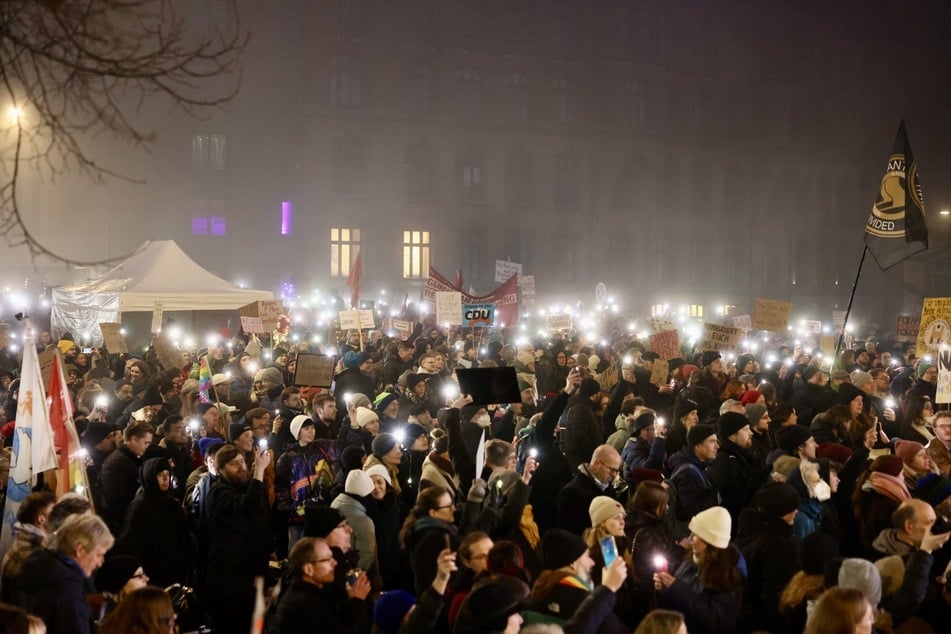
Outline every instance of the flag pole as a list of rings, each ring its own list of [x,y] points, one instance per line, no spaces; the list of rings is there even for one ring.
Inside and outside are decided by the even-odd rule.
[[[842,327],[842,330],[836,342],[833,355],[832,366],[829,367],[833,369],[837,361],[839,352],[844,339],[851,311],[859,280],[868,251],[867,243],[863,249],[858,268],[852,287]]]

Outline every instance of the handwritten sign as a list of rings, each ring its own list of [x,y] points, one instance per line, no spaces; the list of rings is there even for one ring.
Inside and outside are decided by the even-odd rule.
[[[360,315],[358,310],[347,310],[343,311],[339,311],[338,316],[341,330],[348,330],[352,329],[356,330],[360,330]]]
[[[294,376],[294,386],[304,386],[326,388],[330,388],[333,381],[336,358],[332,356],[303,353],[297,355],[296,370]]]
[[[750,314],[732,316],[732,325],[737,328],[748,330],[752,329],[752,319]]]
[[[362,309],[357,311],[359,314],[359,329],[371,329],[375,327],[375,312],[371,309]]]
[[[822,322],[818,320],[805,320],[802,322],[803,332],[806,334],[817,334],[821,333],[822,327]]]
[[[570,330],[572,327],[572,315],[565,313],[559,314],[551,314],[546,317],[546,324],[547,330],[551,331]]]
[[[55,346],[51,346],[50,348],[38,354],[38,360],[40,367],[40,371],[43,379],[44,385],[48,386],[49,384],[52,371],[53,361],[59,351]]]
[[[264,328],[262,319],[257,317],[240,316],[241,325],[244,332],[247,333],[262,334],[266,332]]]
[[[940,350],[936,356],[937,360],[938,378],[936,392],[936,402],[940,404],[951,403],[951,350]]]
[[[271,332],[277,328],[279,319],[284,310],[281,300],[260,300],[239,308],[239,316],[260,318],[262,322],[263,332]]]
[[[162,328],[163,312],[163,304],[159,301],[154,301],[153,308],[151,326],[150,332],[154,334],[160,332]]]
[[[650,383],[659,386],[666,384],[669,373],[669,364],[666,360],[660,359],[656,359],[653,363],[650,380]]]
[[[462,307],[462,327],[490,326],[493,324],[495,315],[495,304],[483,303],[485,304],[467,304]]]
[[[462,296],[461,292],[451,291],[441,291],[436,293],[436,319],[438,324],[462,325]]]
[[[407,339],[413,332],[413,321],[392,319],[391,324],[392,329],[398,333],[402,339]]]
[[[668,361],[681,356],[679,334],[677,330],[668,330],[662,332],[654,333],[649,336],[649,344],[650,350],[658,354],[662,360]]]
[[[738,328],[709,323],[705,323],[702,335],[699,349],[703,351],[707,350],[732,352],[736,350],[743,335],[743,331]]]
[[[925,356],[936,357],[941,347],[951,345],[951,298],[924,298],[916,346],[916,355],[920,357]]]
[[[834,355],[835,347],[835,337],[831,335],[822,335],[819,339],[819,346],[824,356],[830,358]]]
[[[752,318],[752,324],[755,329],[764,330],[775,332],[781,332],[786,330],[788,325],[792,304],[781,300],[771,300],[757,297],[755,304],[755,309]]]
[[[127,353],[129,352],[126,340],[122,333],[120,324],[116,323],[100,323],[99,326],[103,336],[104,345],[110,353]]]
[[[165,370],[178,369],[183,365],[183,359],[179,350],[171,338],[167,331],[162,331],[154,337],[152,344],[158,360],[160,364]]]
[[[920,329],[920,316],[906,315],[901,315],[897,317],[896,334],[896,340],[899,342],[909,342],[915,340]]]
[[[843,327],[845,323],[845,319],[847,311],[832,311],[832,321],[833,327],[839,328]]]
[[[611,365],[603,372],[596,377],[603,391],[609,391],[619,382],[619,373],[616,365]]]
[[[664,332],[673,330],[677,330],[677,326],[672,322],[668,320],[661,319],[657,319],[651,318],[651,330],[654,332]]]
[[[521,276],[522,270],[522,264],[508,261],[496,260],[495,267],[495,276],[494,281],[498,283],[506,282],[508,280],[514,275]]]

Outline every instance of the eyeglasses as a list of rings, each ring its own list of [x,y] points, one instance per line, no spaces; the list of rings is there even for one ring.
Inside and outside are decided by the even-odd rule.
[[[611,466],[604,462],[599,460],[599,461],[612,475],[616,475],[620,473],[621,469],[620,467],[616,468],[611,467]]]
[[[325,558],[312,560],[311,564],[312,563],[326,563],[334,560],[333,556],[329,558]]]
[[[434,510],[440,510],[450,508],[455,508],[456,506],[454,502],[447,505],[435,507],[437,508]]]

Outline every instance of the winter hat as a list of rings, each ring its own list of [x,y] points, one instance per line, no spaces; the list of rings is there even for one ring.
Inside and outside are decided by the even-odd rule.
[[[217,373],[212,376],[212,382],[213,386],[217,386],[225,383],[229,383],[234,381],[235,377],[231,376],[221,373]]]
[[[853,588],[863,591],[873,606],[877,606],[881,602],[882,591],[880,574],[875,565],[865,559],[855,558],[848,558],[843,561],[838,574],[838,587]]]
[[[867,403],[867,398],[865,393],[854,385],[850,383],[842,383],[838,389],[838,393],[835,400],[836,404],[848,404],[857,397],[862,397],[863,401],[863,410]]]
[[[64,339],[62,339],[57,342],[57,347],[60,351],[64,356],[72,347],[77,347],[75,341]]]
[[[378,413],[382,413],[390,404],[398,400],[397,396],[389,392],[381,392],[376,398],[374,402],[374,408]]]
[[[356,408],[355,419],[350,423],[357,423],[352,427],[364,428],[366,425],[379,420],[378,415],[373,411],[363,406]]]
[[[930,363],[921,363],[918,367],[917,371],[917,375],[918,379],[922,379],[926,371],[931,368],[936,367]]]
[[[930,473],[920,479],[912,494],[914,498],[920,499],[928,503],[933,507],[937,507],[951,496],[951,479],[941,475]]]
[[[749,405],[757,402],[762,395],[761,391],[755,390],[746,390],[741,396],[740,401],[743,406]]]
[[[675,405],[674,412],[674,420],[679,421],[688,415],[692,411],[697,411],[699,407],[697,403],[689,399],[682,399]]]
[[[354,408],[365,407],[371,410],[371,402],[369,398],[364,394],[360,393],[352,393],[350,403]]]
[[[818,367],[809,365],[802,372],[802,378],[804,382],[809,382],[817,373],[821,371]]]
[[[354,469],[348,474],[345,483],[345,492],[359,497],[364,497],[370,494],[374,489],[373,481],[367,473],[358,469]]]
[[[371,446],[371,450],[373,454],[377,459],[382,460],[384,456],[395,448],[400,446],[400,442],[393,434],[385,433],[381,433],[373,439]]]
[[[817,458],[828,458],[832,463],[836,463],[840,465],[845,465],[851,457],[852,451],[844,445],[834,442],[826,442],[818,445],[816,452]]]
[[[702,424],[698,424],[689,429],[686,435],[687,447],[692,448],[700,444],[708,438],[716,434],[716,428],[712,425]]]
[[[95,583],[96,589],[114,595],[118,594],[141,566],[141,562],[135,557],[128,555],[116,555],[105,560],[95,575]]]
[[[521,351],[516,356],[516,362],[527,368],[531,364],[535,363],[535,357],[531,352],[525,351]]]
[[[681,373],[684,379],[684,380],[688,380],[691,375],[700,369],[697,366],[692,364],[684,364],[681,369]]]
[[[662,472],[655,469],[639,467],[632,470],[631,478],[635,489],[641,482],[648,481],[662,483],[664,482],[664,477]]]
[[[306,509],[305,514],[305,521],[304,536],[313,537],[325,538],[346,519],[338,510],[327,506],[313,506]]]
[[[471,631],[501,632],[505,629],[509,617],[520,610],[531,592],[523,580],[507,575],[492,575],[476,583],[467,598],[465,612],[460,614],[459,619],[472,626]]]
[[[786,455],[784,455],[777,458],[772,465],[772,471],[779,474],[787,477],[798,467],[800,462],[799,458]]]
[[[740,355],[736,358],[735,367],[738,372],[742,372],[747,364],[750,362],[755,362],[755,357],[751,354],[746,353]]]
[[[860,389],[873,381],[872,375],[867,372],[857,370],[850,373],[850,382],[856,387]]]
[[[376,464],[364,470],[368,476],[377,476],[383,478],[388,484],[392,486],[392,479],[390,474],[384,465]]]
[[[233,422],[228,425],[228,436],[229,442],[235,442],[245,431],[252,431],[252,428],[249,424],[241,422]]]
[[[408,373],[406,377],[405,384],[409,390],[413,390],[416,385],[420,382],[424,382],[430,378],[430,375],[423,374],[417,373],[412,373],[411,371],[407,371]]]
[[[886,455],[875,459],[874,463],[873,472],[878,472],[896,477],[902,475],[904,463],[898,456]]]
[[[826,562],[839,554],[839,545],[837,540],[825,532],[818,530],[809,534],[799,543],[798,552],[798,559],[803,572],[808,575],[818,575],[823,574],[823,569]]]
[[[910,466],[912,462],[918,454],[924,447],[921,443],[909,440],[898,440],[894,445],[894,454],[900,458],[906,466]]]
[[[93,446],[101,442],[114,431],[112,426],[106,423],[97,421],[93,421],[88,423],[82,437],[89,444]]]
[[[365,352],[359,352],[351,351],[346,352],[343,358],[343,363],[346,369],[350,369],[357,368],[366,361],[368,354]]]
[[[305,415],[297,415],[291,420],[290,429],[291,434],[295,440],[298,440],[300,431],[306,426],[314,426],[313,420],[309,417]]]
[[[764,404],[756,403],[752,403],[745,406],[746,418],[752,428],[756,426],[768,409]]]
[[[845,381],[849,379],[849,374],[847,371],[840,369],[833,371],[830,375],[830,379],[837,381]]]
[[[541,541],[541,550],[543,562],[546,570],[554,570],[571,565],[588,550],[586,543],[577,535],[560,528],[554,528],[547,531]]]
[[[726,439],[751,424],[745,415],[734,412],[728,412],[719,417],[717,424],[717,433],[721,439]]]
[[[711,351],[703,351],[701,355],[701,365],[705,367],[722,358],[720,353],[716,351]]]
[[[417,423],[411,423],[403,427],[403,441],[405,446],[409,447],[421,436],[427,434],[425,428]]]
[[[220,444],[225,444],[223,440],[219,438],[206,437],[199,439],[198,443],[200,452],[203,459],[207,456],[207,452],[210,446]]]
[[[260,370],[254,375],[254,382],[265,381],[278,385],[283,385],[283,373],[277,368],[273,367],[269,367]]]
[[[601,389],[600,383],[596,379],[588,378],[581,381],[579,388],[579,392],[581,396],[589,398],[598,393]]]
[[[876,560],[874,564],[880,575],[882,586],[882,594],[886,597],[899,589],[903,583],[905,572],[905,566],[904,561],[899,555],[892,555]]]
[[[651,427],[656,423],[656,415],[652,412],[644,412],[637,417],[634,421],[633,430],[633,435],[637,435],[642,430],[646,428]]]
[[[354,469],[362,469],[363,462],[365,457],[365,452],[362,445],[352,445],[345,448],[341,453],[340,461],[342,471],[348,472]]]
[[[403,620],[417,601],[414,595],[405,591],[398,590],[382,593],[373,606],[373,623],[384,634],[397,634],[400,630]]]
[[[728,511],[720,506],[714,506],[698,513],[691,519],[688,525],[689,530],[709,545],[722,549],[726,549],[730,542],[732,520]]]
[[[588,511],[592,527],[596,527],[611,518],[619,514],[624,515],[625,511],[623,506],[613,498],[601,495],[594,498],[589,505]]]
[[[774,435],[776,445],[786,453],[790,455],[798,454],[798,448],[809,440],[812,436],[812,432],[804,426],[796,424],[782,427],[776,431]]]
[[[754,504],[767,514],[776,517],[782,517],[798,509],[801,502],[800,495],[793,486],[783,483],[768,483],[760,488],[755,497]]]
[[[141,397],[138,406],[139,409],[146,406],[163,405],[164,401],[158,389],[154,386],[150,386]]]

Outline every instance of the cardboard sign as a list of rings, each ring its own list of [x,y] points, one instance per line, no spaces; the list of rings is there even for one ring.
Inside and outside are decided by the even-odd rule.
[[[733,326],[745,330],[752,330],[752,319],[750,314],[743,315],[733,316],[732,319]]]
[[[611,365],[603,372],[597,376],[597,379],[600,384],[603,391],[609,391],[619,382],[619,373],[617,365]]]
[[[53,362],[54,359],[59,352],[56,346],[51,346],[50,348],[38,354],[38,360],[44,386],[48,386],[52,372]],[[65,366],[64,368],[64,375],[65,373]]]
[[[738,328],[709,323],[705,323],[699,347],[701,351],[709,350],[723,352],[734,352],[738,347],[743,336],[743,331]]]
[[[668,330],[649,335],[649,346],[651,351],[657,353],[663,361],[667,361],[681,356],[679,334],[677,330]]]
[[[951,350],[942,350],[936,355],[937,360],[938,376],[936,395],[936,402],[940,404],[951,403]]]
[[[338,312],[338,316],[341,330],[360,330],[360,315],[358,310],[346,310]]]
[[[819,338],[819,346],[824,356],[830,358],[834,355],[835,349],[835,343],[836,337],[829,335],[821,335]]]
[[[818,320],[805,320],[802,322],[803,332],[807,334],[820,334],[822,329],[822,322]]]
[[[916,346],[916,357],[930,356],[936,357],[942,347],[951,344],[951,298],[924,298]]]
[[[654,332],[665,332],[679,329],[672,321],[661,319],[657,319],[651,318],[651,330]]]
[[[265,330],[261,319],[256,317],[240,316],[240,321],[242,329],[245,333],[252,334],[264,334]]]
[[[522,270],[522,264],[508,261],[496,260],[495,267],[495,276],[494,281],[498,283],[506,282],[509,279],[514,275],[521,276]]]
[[[182,354],[172,340],[167,331],[162,331],[153,338],[152,345],[156,353],[157,359],[160,364],[165,370],[178,369],[183,365],[183,361]]]
[[[839,328],[843,327],[845,323],[845,318],[848,311],[832,311],[832,321],[833,327]]]
[[[490,326],[494,323],[495,309],[495,304],[467,304],[462,307],[462,327]]]
[[[159,332],[162,330],[163,310],[163,304],[159,301],[155,301],[153,305],[152,319],[150,332],[154,334]]]
[[[359,313],[359,329],[374,329],[376,324],[374,310],[370,309],[356,311]]]
[[[299,387],[304,386],[326,388],[330,388],[333,381],[336,358],[332,356],[303,353],[298,353],[293,385]]]
[[[411,336],[413,329],[413,321],[391,319],[391,328],[396,331],[400,335],[401,339],[406,339]]]
[[[572,315],[565,313],[558,314],[551,314],[546,317],[546,327],[548,331],[570,330],[572,327]]]
[[[787,330],[792,304],[781,300],[772,300],[756,297],[755,309],[752,318],[752,324],[755,329],[764,330],[775,332],[782,332]]]
[[[246,317],[252,317],[261,319],[264,333],[269,333],[277,328],[280,315],[283,313],[283,305],[281,300],[258,300],[238,309],[239,316]]]
[[[104,345],[110,353],[127,353],[129,352],[126,340],[122,334],[120,324],[116,323],[100,323],[99,326],[103,336]]]
[[[896,334],[896,340],[899,342],[909,342],[915,340],[920,329],[920,316],[906,315],[901,315],[897,317]]]
[[[451,291],[441,291],[436,293],[436,319],[438,324],[442,325],[446,324],[451,325],[462,325],[462,296],[461,292]]]
[[[666,360],[656,359],[653,363],[651,374],[650,383],[659,386],[666,384],[668,379],[669,371],[669,365]]]

